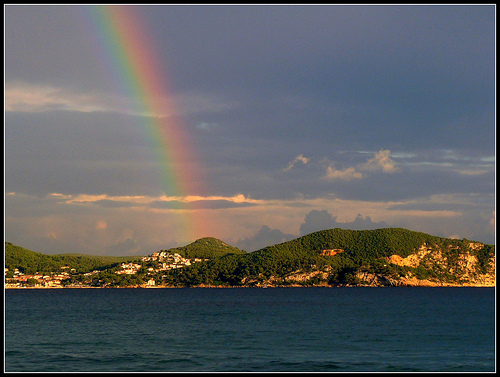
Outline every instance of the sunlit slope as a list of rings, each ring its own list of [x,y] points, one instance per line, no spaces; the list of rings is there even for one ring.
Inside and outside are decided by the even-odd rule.
[[[290,241],[266,247],[248,254],[236,255],[229,255],[180,271],[172,272],[169,282],[190,285],[204,284],[231,285],[271,284],[280,285],[294,284],[317,285],[362,285],[366,283],[378,285],[411,285],[413,280],[450,284],[473,283],[478,279],[483,279],[485,274],[494,274],[494,246],[472,241],[444,238],[400,228],[386,228],[374,230],[348,230],[336,228],[315,232]]]

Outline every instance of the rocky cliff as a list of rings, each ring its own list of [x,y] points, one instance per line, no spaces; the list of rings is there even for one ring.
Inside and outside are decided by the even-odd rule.
[[[328,259],[332,264],[311,265],[307,268],[301,268],[282,274],[277,273],[267,277],[262,273],[254,277],[246,277],[240,282],[245,285],[288,286],[459,286],[495,287],[495,254],[492,246],[465,240],[451,240],[439,238],[430,239],[437,242],[429,241],[415,247],[413,252],[407,252],[393,247],[394,253],[389,252],[383,257],[361,259],[361,264],[357,266],[353,265],[339,268],[335,268],[335,260],[347,254],[347,250],[340,248],[322,249],[318,250],[319,255]],[[368,247],[367,255],[373,254]]]
[[[356,277],[361,285],[376,286],[475,286],[490,287],[495,286],[495,256],[493,255],[485,265],[481,265],[477,256],[477,252],[482,250],[485,245],[477,242],[471,242],[468,246],[469,251],[456,253],[457,248],[451,245],[444,248],[437,245],[422,245],[417,252],[411,254],[404,258],[396,254],[386,258],[388,267],[397,266],[402,267],[400,275],[376,273],[362,269],[356,272]]]

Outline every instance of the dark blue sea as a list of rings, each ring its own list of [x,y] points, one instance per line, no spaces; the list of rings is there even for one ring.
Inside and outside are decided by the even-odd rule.
[[[439,288],[405,287],[383,288],[347,287],[343,288],[251,288],[217,289],[204,288],[162,289],[5,289],[5,372],[290,372],[379,372],[424,371],[495,372],[495,288]]]

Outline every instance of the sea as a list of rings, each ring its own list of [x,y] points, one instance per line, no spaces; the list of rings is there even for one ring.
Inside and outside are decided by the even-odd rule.
[[[322,287],[270,288],[229,288],[29,289],[5,289],[4,294],[5,361],[3,372],[283,372],[496,372],[495,314],[496,308],[495,288],[461,287],[352,287],[332,288]]]

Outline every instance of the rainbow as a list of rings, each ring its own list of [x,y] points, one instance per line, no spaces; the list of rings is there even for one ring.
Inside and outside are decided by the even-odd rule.
[[[184,199],[189,196],[202,194],[205,182],[200,171],[196,170],[196,154],[180,116],[176,115],[174,99],[168,95],[171,91],[165,72],[164,64],[155,52],[155,47],[139,7],[120,5],[90,6],[92,17],[97,24],[98,38],[107,54],[108,63],[119,76],[118,80],[126,94],[138,102],[138,108],[130,110],[139,114],[143,128],[161,166],[162,184],[165,195],[170,198],[177,196],[179,205],[175,210],[179,212],[182,224],[179,224],[178,237],[181,242],[193,241],[198,238],[209,235],[207,227],[210,222],[205,220],[199,211],[191,210],[189,202]]]

